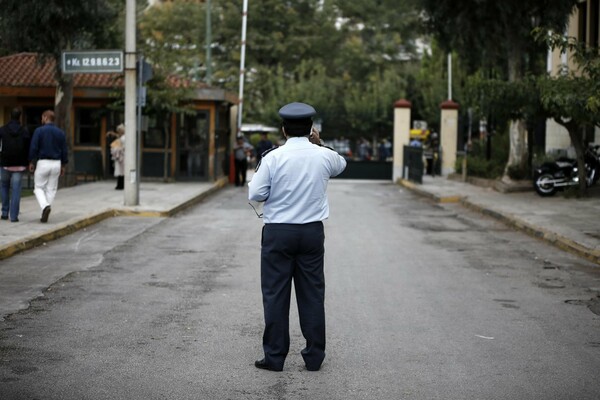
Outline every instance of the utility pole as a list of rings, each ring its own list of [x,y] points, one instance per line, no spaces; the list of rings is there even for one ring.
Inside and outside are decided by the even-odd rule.
[[[243,5],[243,10],[241,45],[240,75],[239,80],[239,103],[238,112],[237,131],[237,135],[241,134],[243,103],[244,78],[245,74],[245,61],[246,39],[247,22],[248,6],[248,0],[244,0]]]
[[[211,14],[211,0],[206,0],[205,4],[206,10],[206,62],[205,60],[206,66],[206,82],[209,86],[211,84],[212,76],[211,47],[212,37]]]
[[[125,63],[125,152],[124,205],[131,206],[139,205],[139,181],[138,150],[138,142],[136,124],[136,4],[135,0],[126,0]]]

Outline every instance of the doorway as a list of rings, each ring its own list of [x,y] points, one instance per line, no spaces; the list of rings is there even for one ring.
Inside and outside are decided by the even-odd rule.
[[[177,123],[178,136],[177,179],[180,180],[203,181],[208,179],[208,155],[209,133],[209,113],[207,109],[206,111],[198,111],[194,114],[188,114],[184,113],[178,114]]]

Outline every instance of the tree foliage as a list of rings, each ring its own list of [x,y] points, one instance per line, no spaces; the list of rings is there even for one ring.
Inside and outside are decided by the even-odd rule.
[[[115,47],[119,31],[113,28],[121,5],[118,0],[92,0],[88,1],[70,0],[47,0],[42,3],[35,0],[3,0],[0,9],[0,31],[2,35],[4,50],[10,52],[34,52],[40,54],[42,62],[48,58],[53,58],[56,64],[55,75],[57,82],[57,93],[55,97],[55,106],[56,122],[69,136],[71,131],[70,111],[72,106],[72,95],[73,85],[71,76],[61,73],[61,52],[67,50],[90,49]],[[72,180],[74,166],[71,162],[68,166]],[[68,140],[70,157],[72,160],[71,140]]]
[[[63,0],[45,0],[42,5],[39,1],[31,0],[3,0],[0,9],[3,43],[7,51],[30,51],[52,56],[59,60],[62,51],[69,49],[91,49],[109,44],[115,45],[115,30],[111,29],[119,9],[119,2],[115,0],[95,0],[91,1]]]
[[[531,30],[538,26],[542,26],[562,31],[577,0],[562,0],[558,1],[546,0],[507,0],[503,1],[481,0],[418,0],[426,13],[426,24],[446,51],[457,51],[470,68],[470,72],[474,72],[481,68],[487,69],[502,66],[501,71],[511,80],[519,79],[525,71],[540,72],[535,55],[543,54],[545,49],[531,37]]]
[[[138,22],[139,31],[137,48],[139,53],[152,66],[153,78],[146,85],[148,89],[148,111],[154,113],[162,113],[177,110],[185,110],[184,105],[186,100],[190,99],[190,92],[195,82],[206,78],[205,43],[204,44],[206,13],[204,5],[197,2],[181,1],[176,1],[157,6],[147,8],[140,16]]]
[[[536,75],[543,74],[545,47],[534,39],[530,31],[539,26],[548,27],[563,32],[569,16],[578,0],[551,1],[547,0],[509,0],[505,1],[477,0],[419,0],[425,12],[428,27],[445,49],[456,51],[467,63],[470,73],[485,71],[486,76],[515,83],[515,88],[501,87],[498,81],[489,83],[498,91],[518,93],[523,79],[530,74]],[[509,129],[511,143],[505,176],[511,168],[524,172],[529,168],[531,151],[532,131],[526,129],[527,124],[521,119],[525,110],[516,103]],[[513,103],[512,97],[504,97],[505,102]],[[502,109],[506,110],[514,105],[508,104]]]

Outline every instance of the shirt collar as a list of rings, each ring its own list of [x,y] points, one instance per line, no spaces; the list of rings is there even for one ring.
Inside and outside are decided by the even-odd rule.
[[[287,138],[286,143],[288,142],[291,143],[295,143],[299,144],[302,143],[309,142],[308,137],[304,136],[300,137],[293,137],[293,136]]]

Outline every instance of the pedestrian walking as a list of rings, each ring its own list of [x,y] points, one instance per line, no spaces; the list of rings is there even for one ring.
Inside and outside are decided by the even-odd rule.
[[[316,113],[313,107],[304,103],[290,103],[280,109],[279,114],[283,121],[282,131],[287,140],[285,144],[264,154],[260,164],[249,185],[249,200],[264,202],[263,212],[264,224],[261,243],[261,284],[265,324],[263,339],[264,358],[255,362],[257,368],[275,371],[282,371],[290,347],[289,324],[289,312],[292,280],[295,288],[301,329],[307,346],[301,351],[307,370],[318,371],[325,357],[325,331],[324,232],[323,221],[329,217],[329,208],[326,191],[329,178],[340,174],[346,167],[346,160],[336,152],[321,145],[319,132],[312,127],[312,118]]]
[[[42,211],[40,222],[47,223],[51,210],[51,205],[55,197],[58,186],[59,177],[64,175],[66,166],[68,159],[66,137],[65,133],[60,129],[54,125],[55,116],[53,111],[48,110],[43,112],[42,117],[42,126],[38,127],[34,132],[30,148],[29,157],[30,163],[29,168],[31,172],[34,172],[34,193]]]
[[[236,140],[236,144],[233,150],[234,154],[235,186],[244,186],[246,182],[247,171],[248,167],[248,159],[251,155],[253,150],[253,146],[246,142],[244,136],[238,136]]]
[[[24,172],[27,171],[30,136],[26,128],[20,124],[21,110],[15,107],[11,112],[11,119],[8,123],[0,129],[0,141],[1,155],[0,159],[1,167],[1,191],[2,203],[1,220],[9,220],[18,223],[19,219],[22,179]]]

